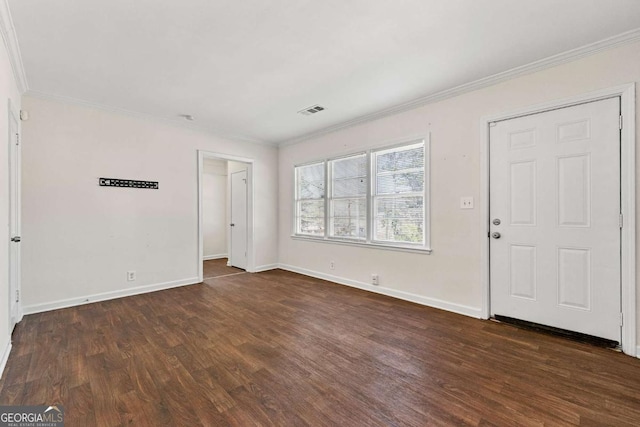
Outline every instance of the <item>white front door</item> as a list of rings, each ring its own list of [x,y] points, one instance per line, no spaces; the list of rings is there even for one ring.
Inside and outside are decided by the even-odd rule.
[[[20,195],[21,177],[21,152],[19,132],[19,122],[9,106],[9,190],[10,194],[9,207],[9,231],[11,240],[9,243],[9,299],[10,303],[9,310],[9,324],[11,332],[19,320],[20,260],[20,241],[21,237],[20,213],[21,199]]]
[[[587,334],[621,342],[620,177],[620,97],[608,99],[498,122],[490,126],[490,269],[491,313]]]
[[[229,264],[235,267],[247,269],[247,170],[231,173],[231,225],[230,242],[231,246]]]

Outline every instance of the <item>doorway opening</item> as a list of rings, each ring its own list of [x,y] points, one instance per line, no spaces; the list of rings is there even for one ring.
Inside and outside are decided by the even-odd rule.
[[[250,272],[254,270],[253,251],[253,228],[252,159],[198,150],[198,221],[199,225],[198,272],[200,282],[208,279]]]

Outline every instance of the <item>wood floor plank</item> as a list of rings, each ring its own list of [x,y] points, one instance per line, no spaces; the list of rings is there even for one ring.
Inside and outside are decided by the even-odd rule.
[[[207,271],[220,275],[201,284],[27,316],[14,331],[12,352],[0,383],[0,405],[61,404],[65,409],[68,426],[171,426],[184,425],[227,426],[425,426],[503,426],[640,425],[640,361],[617,352],[492,322],[482,321],[278,270],[255,274],[226,275],[227,266],[219,260]]]
[[[235,267],[231,267],[227,266],[228,258],[219,258],[221,259],[207,260],[203,262],[203,276],[205,279],[210,278],[223,276],[231,274],[236,274],[245,272],[244,270]]]

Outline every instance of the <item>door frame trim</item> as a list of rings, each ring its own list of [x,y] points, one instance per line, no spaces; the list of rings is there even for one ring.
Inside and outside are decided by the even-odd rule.
[[[623,127],[621,134],[621,200],[624,223],[621,234],[621,308],[624,321],[622,326],[621,343],[623,352],[632,356],[637,356],[636,341],[636,248],[635,235],[636,231],[635,186],[636,175],[635,148],[636,137],[635,128],[635,83],[630,83],[531,106],[503,113],[482,117],[480,121],[481,143],[481,207],[481,267],[482,299],[482,318],[486,319],[490,318],[490,258],[488,234],[490,229],[489,204],[489,131],[490,123],[572,106],[619,96],[621,100],[621,113],[623,117]]]
[[[247,267],[246,272],[255,272],[254,233],[254,212],[253,169],[254,159],[218,153],[205,150],[197,150],[198,165],[197,170],[198,212],[198,249],[197,253],[198,279],[201,283],[204,279],[203,270],[204,240],[203,219],[203,181],[202,177],[205,158],[230,161],[241,162],[247,164]]]

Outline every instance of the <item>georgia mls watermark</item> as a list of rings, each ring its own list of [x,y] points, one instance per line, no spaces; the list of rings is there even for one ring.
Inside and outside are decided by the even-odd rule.
[[[0,427],[64,427],[64,415],[63,406],[0,406]]]

